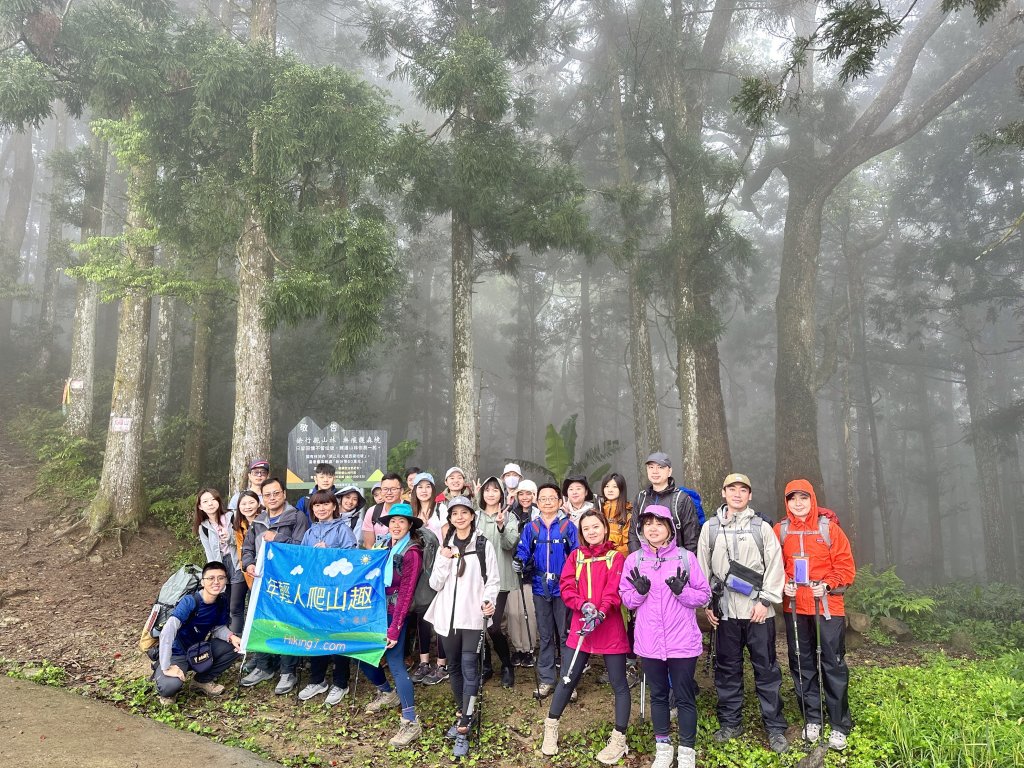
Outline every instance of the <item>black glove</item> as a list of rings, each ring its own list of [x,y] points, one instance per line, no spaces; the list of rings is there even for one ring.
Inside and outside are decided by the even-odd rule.
[[[689,581],[689,572],[683,572],[681,566],[677,568],[677,574],[665,580],[666,585],[670,588],[674,595],[679,596]]]
[[[525,562],[516,557],[517,558],[513,558],[513,569],[521,578],[524,581],[531,579],[535,572],[535,563],[531,560]]]
[[[627,578],[639,594],[646,595],[649,593],[651,586],[650,580],[645,576],[641,574],[638,567],[634,567]]]

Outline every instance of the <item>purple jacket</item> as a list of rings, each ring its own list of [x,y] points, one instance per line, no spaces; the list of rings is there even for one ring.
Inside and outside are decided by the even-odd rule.
[[[630,554],[626,560],[619,586],[623,604],[636,612],[634,651],[638,656],[659,659],[700,657],[702,650],[702,636],[697,624],[695,610],[708,604],[711,597],[711,590],[694,554],[677,546],[673,537],[668,544],[655,552],[645,540],[641,539],[641,548]],[[683,556],[689,561],[689,581],[678,597],[674,595],[665,581],[682,566]],[[645,595],[640,595],[628,579],[631,572],[636,567],[651,583],[651,590]],[[667,522],[672,527],[670,517]],[[650,506],[646,511],[652,513]]]

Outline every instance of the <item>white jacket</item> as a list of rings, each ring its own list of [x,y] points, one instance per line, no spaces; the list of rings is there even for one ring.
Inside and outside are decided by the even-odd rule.
[[[238,565],[235,561],[236,541],[233,525],[234,512],[228,509],[224,517],[224,524],[229,530],[229,552],[227,556],[222,555],[220,548],[220,542],[216,530],[207,517],[201,522],[199,530],[199,538],[204,550],[206,562],[221,561],[230,569],[233,567],[237,569]]]
[[[447,637],[452,629],[484,630],[485,626],[481,608],[484,602],[495,603],[500,589],[500,577],[498,561],[493,546],[484,537],[487,581],[483,581],[476,546],[480,532],[474,526],[464,558],[465,568],[461,578],[457,574],[460,558],[445,558],[438,551],[429,580],[430,585],[437,593],[423,618],[432,624],[438,635]]]

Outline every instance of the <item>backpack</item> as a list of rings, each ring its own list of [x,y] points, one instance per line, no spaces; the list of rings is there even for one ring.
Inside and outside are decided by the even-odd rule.
[[[547,539],[541,542],[539,538],[542,532],[539,520],[533,520],[530,524],[530,528],[532,532],[530,548],[530,561],[535,562],[534,556],[538,542],[547,544],[561,542],[566,559],[572,551],[572,545],[566,534],[567,527],[572,522],[567,518],[563,518],[559,523],[558,530],[559,538],[555,539]]]
[[[475,552],[478,558],[482,580],[486,583],[487,579],[486,548],[488,541],[484,534],[478,533],[476,538],[475,547]],[[450,547],[455,531],[454,527],[449,527],[445,540],[444,547]]]
[[[705,515],[700,494],[696,490],[681,486],[677,486],[677,490],[687,494],[693,502],[695,507],[699,523],[702,526],[705,522]]]
[[[764,544],[761,530],[762,526],[758,525],[753,525],[748,529],[733,531],[729,534],[736,535],[749,532],[751,535],[764,563]],[[717,514],[709,519],[707,525],[709,533],[708,537],[709,541],[709,551],[713,553],[715,544],[719,535],[722,531],[721,520]],[[755,519],[760,521],[767,522],[771,525],[771,521],[767,520],[755,511],[754,513]],[[727,549],[727,554],[730,560],[732,559]]]
[[[830,525],[833,520],[839,525],[838,517],[830,510],[819,508],[818,529],[817,533],[824,541],[827,547],[831,550],[831,544]],[[790,521],[787,515],[781,522],[779,533],[780,545],[784,544],[787,535],[789,530]],[[801,535],[801,551],[803,551],[803,541],[802,537],[811,533],[807,531],[796,531],[794,535]]]
[[[434,599],[436,592],[430,587],[429,580],[440,544],[434,533],[423,526],[419,532],[423,540],[422,559],[422,568],[416,586],[413,599],[413,609],[418,611],[425,610]]]
[[[595,558],[583,558],[582,548],[576,549],[575,568],[575,578],[578,583],[584,565],[588,563],[604,562],[608,570],[611,570],[613,558],[617,550],[612,549],[603,556]]]
[[[139,641],[139,650],[146,651],[157,643],[160,633],[171,613],[183,597],[198,592],[201,586],[202,568],[191,563],[183,566],[165,581],[159,592],[156,600],[145,623],[142,635]]]
[[[384,503],[379,503],[374,505],[372,509],[371,519],[372,525],[376,525],[380,524],[380,520],[383,515],[383,511]]]

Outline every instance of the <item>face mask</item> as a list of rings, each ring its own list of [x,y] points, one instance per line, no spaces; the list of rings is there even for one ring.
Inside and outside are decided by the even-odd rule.
[[[505,479],[505,485],[509,490],[513,490],[517,488],[519,484],[519,477],[513,474]]]

